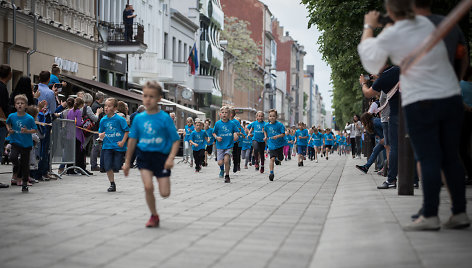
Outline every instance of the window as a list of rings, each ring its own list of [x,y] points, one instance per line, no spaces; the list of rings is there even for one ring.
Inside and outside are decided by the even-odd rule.
[[[188,58],[187,49],[187,45],[188,44],[184,43],[184,51],[183,49],[184,53],[184,56],[183,61],[186,61]]]
[[[168,59],[169,58],[168,51],[168,33],[164,33],[164,59]]]
[[[177,58],[176,51],[176,39],[177,38],[173,37],[172,42],[172,59],[175,63],[177,59],[176,56]]]
[[[178,42],[178,61],[180,62],[184,61],[182,59],[182,42],[180,39]]]

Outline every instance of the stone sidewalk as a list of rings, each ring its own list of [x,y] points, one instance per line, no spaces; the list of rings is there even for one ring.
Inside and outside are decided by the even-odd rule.
[[[77,176],[66,176],[63,180],[39,183],[31,187],[29,194],[22,194],[19,186],[0,190],[0,267],[309,267],[443,267],[448,264],[457,267],[468,267],[472,261],[472,230],[428,233],[404,233],[401,228],[420,204],[422,196],[398,197],[395,190],[378,191],[375,187],[383,179],[375,175],[363,175],[353,167],[362,161],[333,155],[329,161],[305,162],[305,167],[299,169],[293,160],[276,167],[275,182],[268,181],[268,172],[262,176],[251,168],[232,176],[232,184],[225,184],[217,176],[218,170],[214,161],[200,173],[195,173],[187,165],[179,164],[173,169],[171,197],[167,199],[157,198],[158,208],[161,218],[161,228],[148,230],[144,226],[149,216],[138,171],[133,169],[130,177],[117,176],[117,193],[107,193],[108,181],[103,173],[91,177]],[[441,210],[441,219],[446,219],[448,202],[445,196]],[[1,173],[0,181],[7,184],[10,175]],[[9,167],[0,166],[0,173],[9,171]],[[472,192],[468,189],[469,201]]]

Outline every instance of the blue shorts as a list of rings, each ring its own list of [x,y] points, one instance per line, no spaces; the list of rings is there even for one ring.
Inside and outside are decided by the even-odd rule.
[[[101,156],[102,159],[103,157],[103,168],[106,172],[112,170],[116,173],[120,170],[124,162],[125,154],[126,152],[117,151],[112,149],[102,149]]]
[[[306,145],[297,145],[298,154],[306,155],[307,147]]]
[[[159,152],[150,152],[139,150],[137,147],[137,166],[139,170],[144,169],[152,171],[154,176],[158,178],[166,177],[170,177],[172,171],[168,169],[164,169],[164,165],[168,157],[168,154],[164,154]]]

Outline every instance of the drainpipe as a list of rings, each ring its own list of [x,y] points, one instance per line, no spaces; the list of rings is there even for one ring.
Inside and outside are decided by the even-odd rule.
[[[33,25],[34,41],[33,45],[33,49],[28,51],[27,54],[27,76],[30,77],[30,59],[31,55],[35,53],[37,50],[37,17],[35,13],[35,1],[32,1],[32,10],[34,22]]]
[[[13,43],[7,49],[7,64],[11,65],[11,51],[16,45],[16,7],[14,3],[14,0],[12,0],[11,3],[11,4],[13,11]]]
[[[97,73],[96,77],[98,82],[100,82],[100,58],[101,50],[104,46],[104,41],[99,29],[99,15],[100,1],[98,0],[96,0],[96,28],[99,39],[100,40],[102,41],[100,45],[98,46],[97,51]]]

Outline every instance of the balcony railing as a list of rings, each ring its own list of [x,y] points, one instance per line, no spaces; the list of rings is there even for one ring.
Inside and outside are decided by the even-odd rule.
[[[111,24],[108,29],[108,40],[107,40],[109,44],[118,43],[121,45],[123,42],[128,43],[137,43],[144,44],[144,26],[138,23],[131,24]]]

